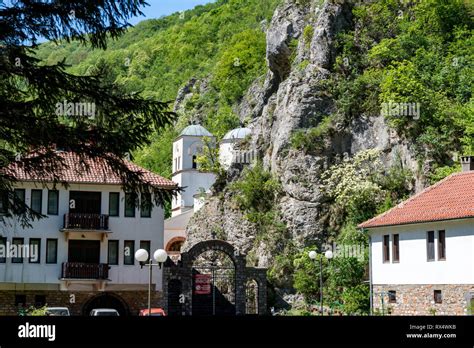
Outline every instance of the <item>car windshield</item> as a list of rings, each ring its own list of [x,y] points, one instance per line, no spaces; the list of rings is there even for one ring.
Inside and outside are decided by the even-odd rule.
[[[69,314],[67,310],[63,309],[49,309],[46,311],[48,315],[53,316],[68,316]]]
[[[107,311],[105,312],[98,312],[97,311],[96,316],[117,316],[118,314],[117,312]]]

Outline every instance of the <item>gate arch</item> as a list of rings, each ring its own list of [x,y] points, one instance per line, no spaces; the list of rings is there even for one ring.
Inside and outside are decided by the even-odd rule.
[[[126,302],[119,296],[113,293],[108,292],[104,292],[93,297],[86,301],[87,302],[83,305],[82,312],[83,316],[89,316],[92,309],[99,308],[111,308],[115,309],[119,312],[120,316],[129,316],[129,308]]]
[[[165,308],[169,313],[169,305],[173,306],[175,295],[170,294],[167,284],[172,280],[179,279],[181,286],[183,303],[181,307],[184,315],[193,315],[193,304],[197,299],[195,295],[196,289],[196,278],[203,279],[206,283],[206,277],[202,275],[195,276],[200,273],[194,266],[199,257],[207,252],[220,252],[227,256],[233,263],[234,275],[234,294],[228,296],[218,293],[228,299],[232,298],[234,303],[236,315],[242,315],[246,314],[246,285],[247,279],[255,279],[258,284],[258,314],[262,315],[267,313],[266,302],[266,269],[260,268],[246,267],[246,256],[242,254],[228,242],[220,240],[210,240],[197,243],[188,250],[190,251],[181,253],[181,260],[176,264],[169,260],[165,264],[163,271],[164,282],[165,286],[163,287]],[[216,291],[216,277],[211,273],[211,291]],[[216,295],[213,293],[213,301],[216,302]],[[214,314],[218,315],[219,311],[215,311],[210,315]],[[227,310],[220,314],[229,314]],[[215,269],[223,269],[218,267]]]

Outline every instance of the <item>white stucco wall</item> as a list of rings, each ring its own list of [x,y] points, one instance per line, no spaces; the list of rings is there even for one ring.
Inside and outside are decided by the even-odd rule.
[[[208,190],[214,183],[217,177],[212,173],[206,173],[195,170],[189,170],[173,176],[173,181],[177,183],[181,187],[183,187],[183,191],[177,195],[176,199],[173,199],[172,210],[173,208],[173,216],[178,215],[190,209],[194,206],[194,195],[201,192],[201,189]]]
[[[369,231],[372,240],[371,247],[372,259],[371,263],[373,284],[474,284],[474,219],[462,220],[389,227],[373,229]],[[383,263],[383,235],[399,233],[400,263],[393,263],[392,256],[392,236],[390,236],[390,263]],[[438,260],[437,239],[437,230],[446,230],[446,261]],[[427,244],[426,237],[427,231],[435,231],[435,261],[427,261]]]
[[[46,283],[57,284],[61,275],[61,264],[68,261],[68,245],[64,233],[59,231],[63,226],[63,217],[69,210],[69,191],[101,191],[101,214],[109,214],[109,192],[120,192],[120,206],[119,217],[109,217],[109,227],[112,233],[101,242],[100,263],[107,263],[108,247],[108,240],[119,240],[119,265],[112,265],[109,272],[110,284],[148,284],[148,272],[147,268],[141,269],[135,260],[135,265],[124,265],[124,240],[135,240],[135,250],[139,249],[140,241],[151,241],[151,254],[157,249],[163,248],[164,220],[163,208],[153,206],[151,218],[140,218],[140,210],[136,210],[135,217],[124,217],[124,194],[118,185],[87,185],[71,184],[67,191],[61,186],[56,187],[59,191],[59,210],[58,215],[50,215],[46,218],[32,223],[33,228],[23,228],[16,222],[12,222],[11,226],[1,226],[0,234],[11,243],[12,238],[24,238],[24,242],[28,243],[30,238],[41,238],[41,262],[37,264],[29,264],[28,259],[24,259],[23,263],[15,264],[9,259],[4,263],[0,263],[0,283]],[[48,238],[58,239],[58,255],[57,264],[46,264],[46,242]],[[69,239],[100,240],[100,234],[86,232],[83,239],[81,234],[73,234]],[[17,187],[26,189],[26,201],[29,205],[31,194],[31,189],[41,189],[41,186],[30,183],[26,183]],[[157,290],[161,290],[161,271],[156,266],[153,271],[154,284],[157,280]],[[47,213],[48,190],[44,188],[42,198],[42,209],[43,215]]]
[[[194,204],[194,195],[200,192],[201,187],[206,191],[214,184],[216,177],[214,173],[205,173],[193,168],[193,155],[197,154],[201,151],[203,144],[203,137],[191,136],[182,136],[173,142],[173,173],[172,180],[181,187],[185,187],[184,191],[175,198],[172,202],[172,215],[176,216],[192,208]],[[178,166],[175,165],[178,161]]]
[[[234,143],[228,142],[224,142],[220,144],[219,151],[219,161],[221,165],[224,169],[228,169],[231,165],[232,164],[233,156]]]

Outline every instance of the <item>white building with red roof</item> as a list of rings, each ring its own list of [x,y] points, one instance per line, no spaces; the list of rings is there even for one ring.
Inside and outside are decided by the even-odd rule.
[[[390,210],[359,225],[359,227],[368,230],[370,238],[370,262],[373,310],[398,315],[461,315],[472,314],[474,310],[474,157],[465,155],[462,159],[462,172],[453,174],[398,205]]]
[[[25,257],[15,257],[11,254],[0,255],[0,315],[16,315],[21,308],[46,304],[55,307],[68,307],[74,315],[88,315],[92,308],[115,308],[122,314],[137,314],[140,309],[147,308],[148,288],[148,270],[142,269],[134,257],[135,251],[142,247],[151,251],[164,247],[164,210],[160,207],[144,208],[136,207],[127,200],[120,178],[103,162],[87,160],[87,166],[81,165],[78,156],[68,152],[59,153],[67,167],[59,173],[59,181],[68,183],[68,188],[60,184],[55,185],[47,178],[39,178],[19,170],[12,170],[16,179],[15,192],[28,206],[47,217],[31,222],[32,228],[22,227],[16,218],[5,218],[0,231],[0,251],[10,250],[12,246],[25,245],[38,252]],[[144,181],[166,190],[176,188],[176,183],[126,161],[127,166],[133,171],[141,173]],[[161,269],[155,268],[153,272],[153,305],[159,305],[162,283]],[[0,214],[5,213],[5,201],[0,200]]]

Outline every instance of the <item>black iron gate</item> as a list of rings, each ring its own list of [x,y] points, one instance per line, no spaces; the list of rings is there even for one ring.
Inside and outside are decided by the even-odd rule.
[[[197,243],[186,252],[181,253],[181,259],[176,263],[168,259],[163,268],[163,277],[164,281],[163,294],[165,308],[170,315],[195,315],[199,316],[224,315],[239,315],[252,314],[265,315],[267,311],[266,269],[261,268],[247,267],[245,256],[227,242],[220,240],[209,240]]]
[[[183,315],[184,310],[183,305],[181,298],[182,294],[182,284],[180,280],[176,279],[171,279],[168,284],[168,315],[173,316],[179,316]]]
[[[197,316],[226,315],[236,315],[235,300],[235,268],[231,267],[207,266],[201,267],[193,267],[193,274],[192,314]]]

